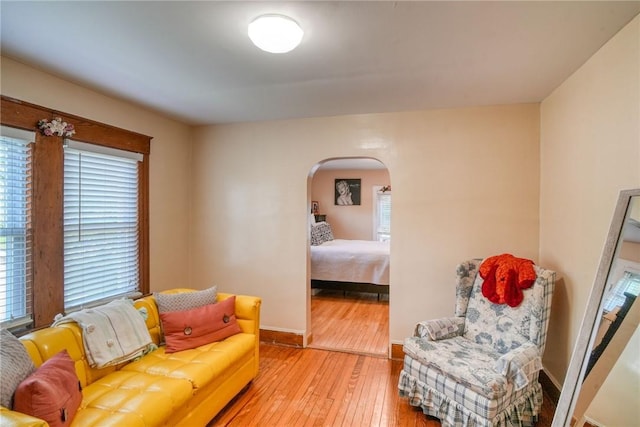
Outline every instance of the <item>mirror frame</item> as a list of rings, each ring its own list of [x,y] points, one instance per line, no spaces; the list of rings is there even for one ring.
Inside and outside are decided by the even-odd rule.
[[[612,267],[613,261],[620,243],[620,239],[632,197],[640,195],[640,189],[631,189],[620,192],[600,261],[599,266],[589,298],[576,343],[572,355],[553,420],[552,427],[563,427],[570,426],[573,414],[582,385],[582,380],[587,367],[600,322],[600,317],[604,304],[604,296],[606,289],[606,282]]]

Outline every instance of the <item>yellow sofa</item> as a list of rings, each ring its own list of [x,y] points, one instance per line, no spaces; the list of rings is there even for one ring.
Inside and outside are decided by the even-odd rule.
[[[207,344],[194,349],[167,354],[163,346],[135,361],[114,367],[92,369],[87,362],[80,329],[74,322],[36,331],[20,338],[37,367],[65,348],[75,363],[75,369],[82,386],[82,403],[72,422],[72,426],[84,427],[91,426],[190,426],[204,426],[237,394],[256,377],[259,369],[259,321],[261,298],[237,295],[235,306],[236,317],[243,332],[214,343]],[[154,343],[160,344],[161,334],[159,314],[153,295],[135,301],[136,308],[146,307],[148,314],[146,324]],[[0,407],[0,426],[47,426],[45,421]],[[218,301],[230,298],[230,294],[218,293]],[[189,291],[185,289],[174,289],[168,293]]]

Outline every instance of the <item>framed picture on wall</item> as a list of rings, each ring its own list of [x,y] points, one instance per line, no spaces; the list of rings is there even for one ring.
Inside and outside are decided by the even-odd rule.
[[[361,179],[347,179],[339,178],[335,180],[335,205],[343,206],[360,205],[361,203]]]
[[[312,201],[311,204],[311,213],[315,215],[319,214],[319,202],[317,201]]]

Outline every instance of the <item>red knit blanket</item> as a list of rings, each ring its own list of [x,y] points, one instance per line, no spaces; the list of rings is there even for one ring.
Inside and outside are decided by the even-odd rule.
[[[523,301],[523,295],[522,290],[531,287],[535,281],[536,277],[535,271],[533,267],[534,263],[530,259],[518,258],[510,254],[503,254],[490,257],[483,261],[479,269],[479,274],[484,280],[482,287],[482,294],[492,302],[498,304],[507,304],[512,307],[518,306]]]

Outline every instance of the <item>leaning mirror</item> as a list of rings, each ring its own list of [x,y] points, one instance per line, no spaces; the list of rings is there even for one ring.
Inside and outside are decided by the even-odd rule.
[[[624,358],[618,359],[623,352],[626,358],[632,352],[632,364],[636,365],[638,348],[627,348],[627,344],[632,337],[637,340],[640,317],[640,301],[635,302],[640,286],[640,189],[625,190],[620,193],[587,307],[562,390],[553,421],[553,427],[583,426],[592,401],[600,399],[598,393],[610,374],[619,371],[620,365]],[[637,365],[629,380],[637,386],[640,374]],[[618,408],[619,412],[637,411],[637,404]],[[607,396],[609,403],[616,403],[614,396]],[[640,397],[631,395],[632,401]]]

